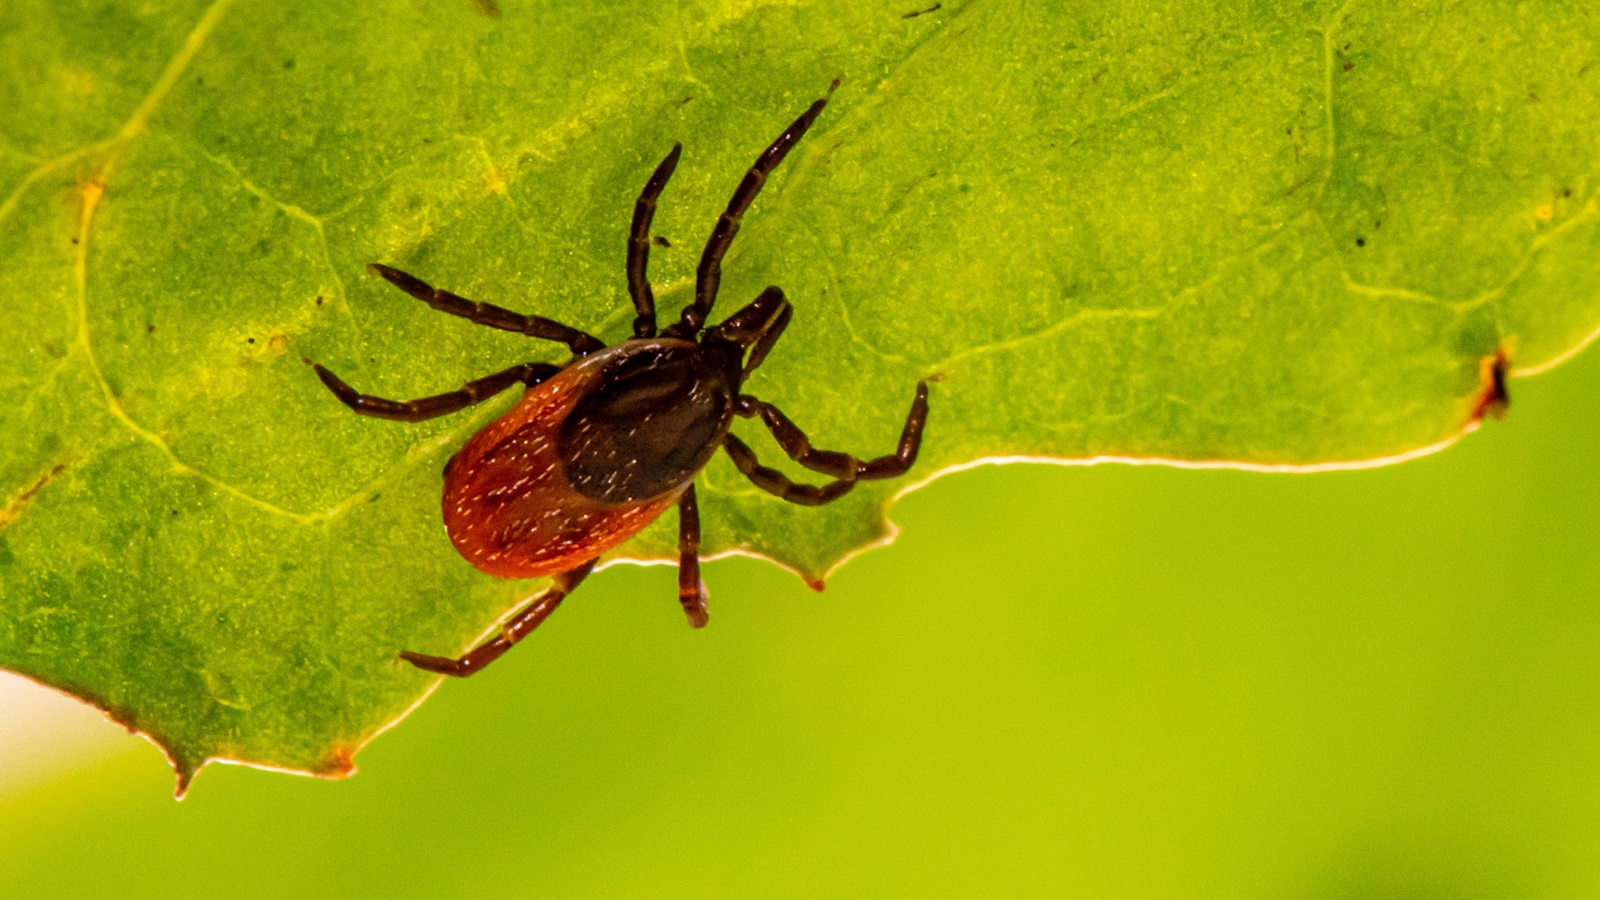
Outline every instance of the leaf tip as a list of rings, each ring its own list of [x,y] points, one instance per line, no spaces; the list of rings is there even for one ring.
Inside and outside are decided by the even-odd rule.
[[[1505,348],[1501,346],[1495,353],[1480,360],[1480,380],[1482,385],[1470,419],[1471,424],[1480,423],[1487,414],[1498,420],[1504,420],[1508,411],[1510,400],[1506,379],[1510,366],[1509,356]]]
[[[196,774],[209,760],[205,758],[197,760],[191,760],[185,757],[170,755],[170,760],[173,766],[176,777],[174,796],[175,802],[184,800]]]
[[[344,779],[357,772],[353,759],[356,748],[341,745],[333,748],[318,767],[315,773],[318,777],[333,779]]]

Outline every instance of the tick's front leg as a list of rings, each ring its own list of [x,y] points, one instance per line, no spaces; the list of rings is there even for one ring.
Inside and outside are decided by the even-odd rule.
[[[358,414],[403,422],[419,422],[455,412],[486,400],[520,381],[530,388],[560,372],[560,366],[546,363],[530,363],[514,366],[501,372],[470,382],[454,392],[408,401],[395,401],[360,393],[320,364],[306,360],[326,387],[343,403]]]

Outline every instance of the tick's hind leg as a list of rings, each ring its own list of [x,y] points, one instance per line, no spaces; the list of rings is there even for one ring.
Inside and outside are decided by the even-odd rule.
[[[405,651],[400,652],[400,657],[422,669],[440,674],[458,677],[465,677],[475,673],[497,659],[534,629],[555,610],[562,600],[580,584],[593,568],[596,561],[592,560],[572,570],[554,575],[552,586],[516,614],[502,626],[500,633],[459,658],[431,656]]]
[[[848,493],[855,486],[854,478],[842,478],[821,486],[796,483],[777,470],[760,464],[753,451],[745,443],[730,432],[724,436],[722,445],[739,471],[758,487],[787,501],[801,505],[816,506],[830,502]]]
[[[531,387],[560,372],[560,367],[546,363],[522,364],[468,383],[457,391],[408,401],[397,401],[361,394],[320,364],[310,363],[320,379],[338,399],[355,412],[364,415],[405,422],[418,422],[448,414],[483,401],[519,382]]]
[[[494,305],[470,300],[433,286],[407,273],[386,265],[372,263],[367,266],[369,272],[382,277],[397,287],[436,310],[464,318],[481,325],[566,344],[575,356],[581,356],[604,348],[604,342],[580,330],[541,316],[520,314]]]
[[[722,444],[739,470],[757,486],[786,500],[803,505],[822,505],[849,493],[857,481],[893,478],[905,474],[916,460],[928,412],[926,382],[919,382],[915,398],[908,414],[896,452],[862,462],[848,454],[814,448],[804,433],[776,407],[748,395],[740,396],[735,412],[741,416],[761,418],[787,455],[805,468],[833,477],[835,481],[820,486],[797,484],[777,470],[761,465],[749,446],[729,432]]]
[[[708,622],[707,601],[705,587],[699,573],[700,528],[694,484],[691,484],[678,502],[680,531],[678,576],[679,588],[679,600],[692,627],[703,628]]]

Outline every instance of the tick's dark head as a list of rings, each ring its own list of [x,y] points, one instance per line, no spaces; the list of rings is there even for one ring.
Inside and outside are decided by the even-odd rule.
[[[794,309],[777,287],[770,287],[754,301],[742,308],[718,325],[705,331],[702,343],[708,356],[715,357],[732,372],[737,372],[740,383],[759,366],[789,323]]]

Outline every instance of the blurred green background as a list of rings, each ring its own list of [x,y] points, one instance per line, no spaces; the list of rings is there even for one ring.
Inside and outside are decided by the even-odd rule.
[[[1513,411],[1447,452],[1399,467],[1308,477],[1130,467],[999,466],[958,474],[904,500],[892,514],[905,530],[898,543],[847,564],[820,595],[773,566],[742,558],[709,565],[713,626],[697,633],[683,625],[669,568],[615,568],[592,580],[527,644],[470,682],[447,684],[408,720],[361,753],[355,779],[332,783],[219,765],[206,769],[181,805],[159,753],[141,742],[92,766],[0,796],[0,896],[251,897],[389,895],[519,897],[973,896],[1399,898],[1591,898],[1600,895],[1600,518],[1600,355],[1592,351],[1547,375],[1513,383]]]

